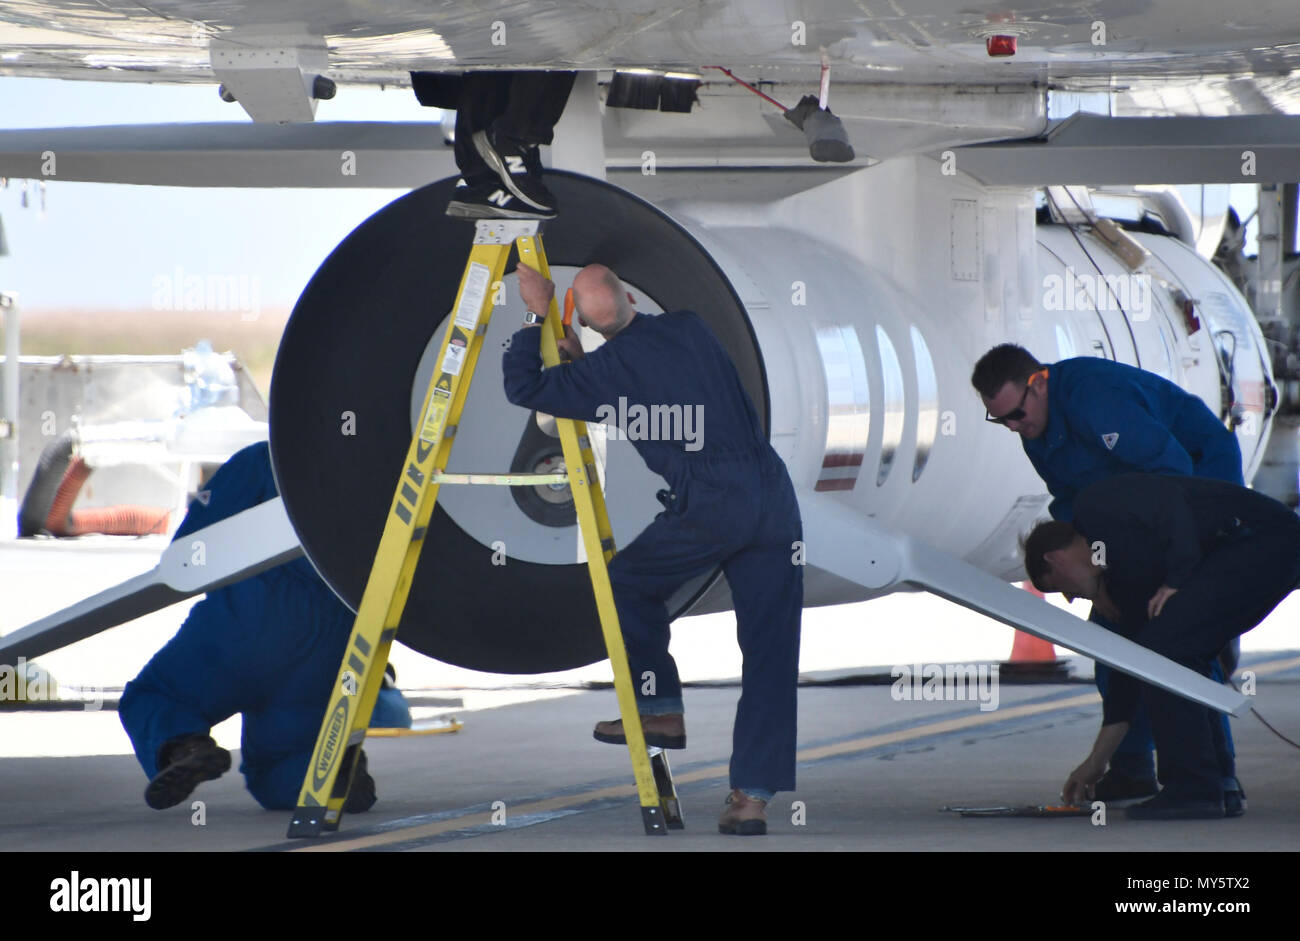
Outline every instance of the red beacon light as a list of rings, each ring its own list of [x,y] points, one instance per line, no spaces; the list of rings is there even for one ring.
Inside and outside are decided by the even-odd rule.
[[[1017,35],[994,34],[986,37],[986,47],[989,57],[1009,57],[1015,55],[1017,48]]]

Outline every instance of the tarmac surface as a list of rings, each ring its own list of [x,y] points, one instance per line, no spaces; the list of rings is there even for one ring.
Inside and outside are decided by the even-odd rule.
[[[60,680],[60,708],[0,709],[0,851],[566,851],[872,850],[879,851],[1267,851],[1300,849],[1299,752],[1250,715],[1233,721],[1240,777],[1249,799],[1242,818],[1191,822],[1130,821],[1119,808],[1107,808],[1104,826],[1087,816],[1058,819],[967,819],[941,807],[1055,803],[1067,774],[1087,755],[1102,714],[1087,659],[1071,658],[1072,680],[1020,686],[1001,676],[994,708],[983,709],[971,689],[964,700],[902,700],[889,681],[891,664],[986,663],[1006,658],[1012,631],[928,595],[902,594],[861,605],[806,610],[801,668],[811,682],[800,689],[798,789],[778,794],[768,809],[769,833],[762,837],[722,836],[715,830],[727,781],[739,662],[732,615],[682,619],[674,627],[673,650],[687,685],[688,749],[670,752],[686,827],[655,838],[644,835],[627,749],[593,741],[591,724],[618,714],[612,690],[582,688],[611,676],[607,663],[544,677],[498,677],[450,668],[398,647],[393,658],[418,720],[455,715],[464,725],[459,733],[368,739],[365,747],[380,799],[369,813],[344,817],[339,832],[309,840],[286,840],[290,812],[264,812],[246,791],[237,764],[221,780],[201,784],[188,802],[158,813],[142,802],[145,779],[111,705],[118,690],[178,627],[188,606],[180,604],[38,660]],[[21,547],[0,541],[0,584],[7,631],[149,567],[166,541]],[[1278,731],[1300,742],[1300,595],[1294,595],[1243,640],[1243,668],[1255,674],[1257,708]],[[218,725],[212,734],[226,748],[238,748],[239,718]],[[873,686],[832,683],[865,672],[885,678]],[[76,700],[105,697],[105,707],[85,709]]]
[[[203,803],[203,825],[189,802],[159,813],[143,805],[144,775],[131,755],[8,758],[0,762],[0,826],[5,850],[274,850],[307,851],[402,850],[508,851],[513,850],[1002,850],[1123,851],[1176,850],[1293,850],[1300,846],[1300,808],[1295,799],[1299,754],[1251,716],[1234,722],[1240,776],[1249,798],[1243,818],[1178,823],[1129,821],[1119,809],[1108,808],[1104,827],[1087,817],[1059,819],[969,819],[939,810],[946,805],[1034,804],[1054,801],[1066,774],[1086,755],[1100,719],[1099,701],[1089,683],[1001,686],[998,708],[983,712],[976,701],[896,701],[889,685],[804,687],[801,691],[798,790],[777,795],[769,809],[769,835],[749,838],[718,835],[715,820],[725,793],[736,688],[687,689],[688,750],[671,753],[686,827],[662,837],[644,836],[626,749],[592,741],[589,724],[616,712],[610,690],[585,691],[494,708],[451,710],[465,725],[458,733],[368,740],[365,747],[381,799],[371,812],[344,818],[339,832],[312,840],[285,840],[289,813],[264,811],[253,802],[236,770],[197,789],[191,799]],[[1259,708],[1274,726],[1296,737],[1300,725],[1300,652],[1269,656],[1245,667],[1257,672]],[[6,713],[0,723],[46,725],[50,735],[70,723],[113,724],[115,712]]]

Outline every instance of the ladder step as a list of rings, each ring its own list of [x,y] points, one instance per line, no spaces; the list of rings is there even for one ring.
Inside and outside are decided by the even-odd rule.
[[[476,221],[474,245],[506,245],[514,243],[518,239],[538,235],[540,220],[514,220],[493,219]]]
[[[462,484],[508,486],[522,486],[548,484],[569,484],[568,473],[534,474],[525,473],[505,474],[460,474],[436,472],[431,475],[431,482],[438,484]]]

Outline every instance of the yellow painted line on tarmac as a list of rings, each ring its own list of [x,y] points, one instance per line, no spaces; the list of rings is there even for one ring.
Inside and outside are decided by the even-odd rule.
[[[879,747],[1019,718],[1101,703],[1096,690],[1073,697],[1005,708],[928,723],[913,727],[800,750],[795,757],[799,763],[866,751]],[[363,849],[423,839],[491,823],[493,812],[486,811],[413,827],[322,844],[310,844],[295,848],[290,852],[333,852]],[[578,793],[537,800],[509,808],[512,815],[530,815],[565,809],[608,798],[635,798],[638,792],[632,782]],[[725,777],[729,774],[729,764],[718,763],[673,776],[678,785]],[[1245,666],[1238,671],[1253,671],[1257,676],[1282,672],[1300,666],[1300,657]]]
[[[889,733],[884,733],[807,749],[797,753],[797,761],[808,761],[868,750],[879,746],[904,742],[912,739],[986,725],[992,723],[1080,706],[1100,703],[1100,696],[1094,691],[1069,698],[996,710],[937,722]]]
[[[929,723],[914,727],[797,751],[796,760],[801,762],[857,752],[925,737],[1100,702],[1100,697],[1093,691],[1078,696],[1048,702],[1019,706]],[[357,850],[427,838],[491,823],[493,814],[490,810],[454,818],[383,833],[295,848],[290,852],[331,852]],[[634,782],[534,801],[509,808],[510,814],[518,816],[536,814],[569,808],[608,798],[637,797],[637,791]],[[728,763],[720,763],[673,776],[678,785],[726,777],[730,771]]]

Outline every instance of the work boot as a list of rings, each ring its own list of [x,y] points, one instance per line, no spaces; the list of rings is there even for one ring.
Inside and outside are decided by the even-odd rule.
[[[519,199],[493,179],[481,184],[470,184],[462,179],[457,182],[455,192],[446,209],[446,216],[467,219],[550,219],[555,217],[555,210],[539,210]]]
[[[377,802],[377,795],[375,782],[368,772],[367,757],[362,749],[356,750],[358,768],[343,808],[346,813],[355,814],[367,811]],[[350,770],[348,751],[336,777],[332,797],[339,797],[347,783]]]
[[[345,813],[355,814],[367,811],[377,802],[377,793],[375,781],[368,771],[368,765],[366,756],[363,750],[358,751],[358,768],[347,800],[344,806]]]
[[[674,713],[661,715],[642,715],[641,722],[646,744],[668,749],[684,749],[686,745],[686,737],[683,713]],[[593,737],[600,742],[626,745],[626,740],[621,719],[598,722],[594,728]]]
[[[555,198],[542,183],[539,170],[540,160],[525,143],[508,138],[501,138],[488,129],[473,133],[472,141],[475,149],[504,186],[523,203],[542,213],[554,214],[556,205]]]
[[[1125,812],[1130,819],[1163,820],[1219,819],[1225,816],[1224,801],[1220,798],[1189,799],[1170,796],[1167,788],[1151,799],[1127,808]]]
[[[719,832],[723,834],[740,835],[762,835],[766,834],[765,801],[752,798],[737,789],[733,789],[725,800],[723,812],[718,821]]]
[[[170,739],[159,748],[158,765],[161,770],[151,779],[145,791],[144,798],[149,807],[160,810],[174,806],[185,800],[201,782],[216,779],[231,768],[231,757],[228,751],[219,747],[208,734],[194,733]]]
[[[1125,802],[1137,801],[1152,797],[1159,792],[1159,785],[1154,777],[1133,777],[1110,767],[1094,787],[1094,795],[1093,799],[1118,806]]]

